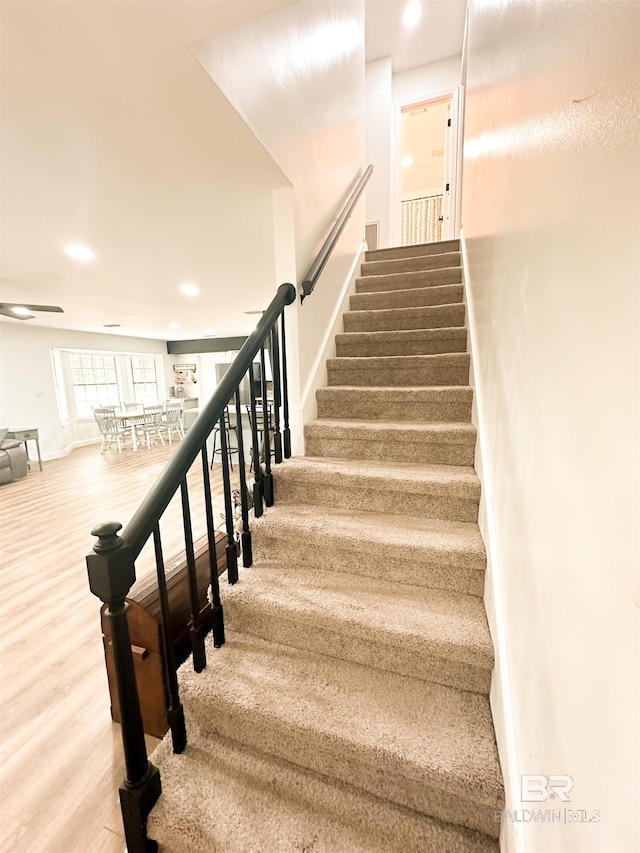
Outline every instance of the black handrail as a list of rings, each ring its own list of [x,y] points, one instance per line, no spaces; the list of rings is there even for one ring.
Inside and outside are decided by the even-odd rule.
[[[158,846],[146,837],[147,818],[161,791],[159,771],[148,761],[128,624],[126,599],[136,579],[135,561],[151,536],[154,540],[161,612],[160,624],[168,702],[167,717],[172,735],[174,752],[183,752],[187,741],[184,712],[180,700],[168,624],[168,603],[159,523],[174,495],[180,490],[181,496],[191,616],[189,626],[194,669],[198,673],[207,665],[204,638],[206,630],[201,618],[200,601],[188,489],[187,475],[198,454],[202,455],[203,485],[207,523],[211,593],[211,622],[214,648],[225,643],[223,613],[220,599],[206,440],[216,424],[220,424],[227,542],[226,550],[228,582],[233,583],[238,579],[236,542],[231,503],[231,486],[228,468],[229,452],[226,441],[224,412],[229,402],[235,398],[240,432],[242,428],[239,387],[246,373],[250,376],[252,409],[252,446],[257,448],[253,362],[259,351],[261,362],[260,396],[265,409],[264,432],[266,447],[266,472],[263,476],[258,452],[254,453],[253,464],[257,485],[269,479],[267,507],[274,503],[270,464],[265,363],[265,344],[272,345],[271,358],[277,389],[274,405],[284,404],[288,427],[288,401],[281,399],[279,354],[277,325],[281,323],[284,347],[284,308],[295,301],[296,290],[293,284],[283,284],[219,384],[215,392],[198,416],[168,464],[121,535],[122,524],[113,521],[96,525],[91,534],[99,538],[87,560],[90,590],[106,604],[104,614],[109,626],[119,707],[126,775],[119,792],[128,853],[147,853]],[[241,497],[243,505],[243,565],[251,565],[251,544],[247,521],[246,481],[241,477]],[[282,349],[283,386],[286,394],[286,357]],[[284,454],[287,459],[291,451],[288,446]],[[239,464],[245,466],[242,452]],[[238,434],[239,450],[243,442]]]
[[[301,303],[312,292],[339,238],[354,210],[359,198],[372,174],[374,166],[370,164],[366,169],[355,188],[315,259],[303,279],[302,284]]]
[[[280,286],[275,297],[261,318],[253,333],[248,337],[232,364],[223,377],[212,396],[189,429],[179,448],[123,531],[122,538],[128,547],[132,549],[134,559],[139,555],[159,519],[200,451],[214,424],[221,420],[223,412],[270,331],[285,306],[295,301],[295,287],[288,283]]]

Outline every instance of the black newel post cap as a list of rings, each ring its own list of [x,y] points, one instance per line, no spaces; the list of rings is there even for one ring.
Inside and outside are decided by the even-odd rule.
[[[129,548],[123,547],[125,542],[117,535],[123,526],[118,522],[105,522],[93,528],[92,535],[97,536],[99,540],[94,544],[93,552],[86,557],[90,591],[104,602],[122,601],[128,593],[136,579],[134,560]]]

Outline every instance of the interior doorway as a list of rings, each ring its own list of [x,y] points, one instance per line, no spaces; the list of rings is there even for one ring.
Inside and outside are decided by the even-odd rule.
[[[401,108],[399,149],[400,155],[399,198],[400,202],[400,245],[406,245],[450,239],[454,228],[452,199],[455,162],[453,149],[455,142],[453,123],[453,96],[449,94],[438,98],[408,105]]]

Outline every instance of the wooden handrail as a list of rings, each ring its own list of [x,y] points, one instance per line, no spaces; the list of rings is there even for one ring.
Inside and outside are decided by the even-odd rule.
[[[373,171],[373,164],[369,164],[351,195],[315,259],[303,279],[302,284],[301,303],[312,292],[340,236],[353,212],[358,201]]]

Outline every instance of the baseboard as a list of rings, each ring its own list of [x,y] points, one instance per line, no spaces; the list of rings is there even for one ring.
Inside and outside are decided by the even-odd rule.
[[[463,271],[464,297],[467,314],[468,342],[467,348],[470,354],[470,384],[473,390],[472,421],[477,431],[475,469],[481,483],[481,497],[478,521],[487,554],[487,567],[484,600],[495,653],[495,664],[490,693],[490,700],[499,754],[505,787],[505,809],[513,811],[520,806],[520,776],[518,772],[515,727],[511,699],[510,661],[504,616],[505,608],[501,580],[501,569],[496,541],[496,521],[492,511],[492,499],[493,491],[490,473],[483,467],[484,403],[482,383],[477,383],[474,362],[474,354],[477,350],[474,332],[475,326],[472,303],[469,298],[469,273],[467,249],[463,227],[459,236]],[[502,853],[526,853],[525,840],[520,827],[511,821],[503,820],[501,826],[500,846]]]
[[[42,460],[43,462],[66,457],[75,449],[79,447],[101,443],[101,439],[99,438],[90,438],[76,441],[71,443],[61,450],[57,451],[49,451],[42,454]]]

